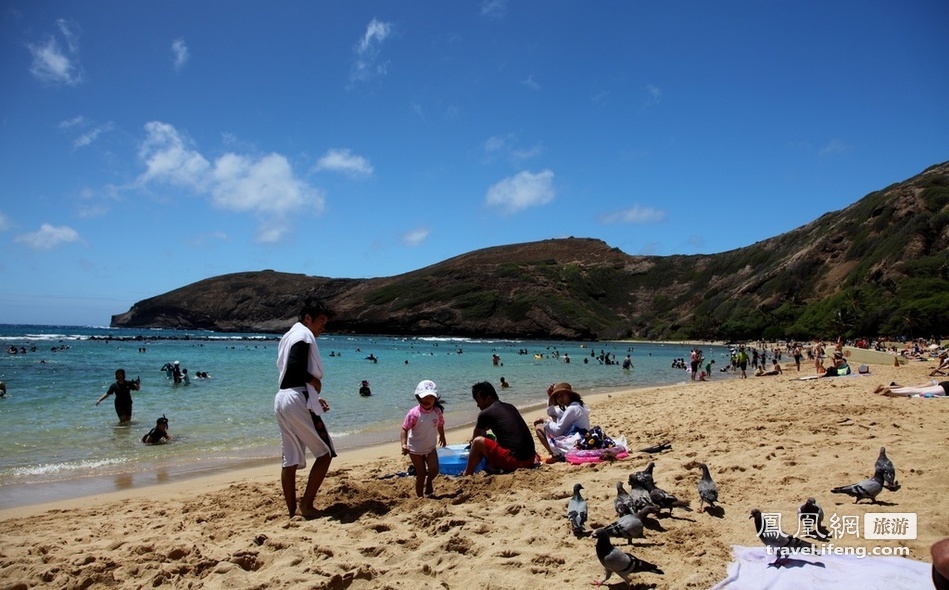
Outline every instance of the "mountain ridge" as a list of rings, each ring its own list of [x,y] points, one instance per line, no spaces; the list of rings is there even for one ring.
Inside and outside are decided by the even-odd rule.
[[[871,193],[846,208],[823,215],[809,224],[751,245],[715,254],[656,256],[630,255],[595,238],[564,238],[488,247],[456,256],[429,266],[395,276],[365,279],[332,278],[267,270],[242,272],[209,278],[133,304],[129,311],[113,316],[111,326],[164,327],[225,331],[283,332],[292,322],[303,298],[312,294],[323,296],[337,312],[331,328],[339,332],[482,337],[581,339],[748,338],[894,334],[930,336],[949,332],[944,318],[949,299],[949,162],[930,167],[916,176]]]

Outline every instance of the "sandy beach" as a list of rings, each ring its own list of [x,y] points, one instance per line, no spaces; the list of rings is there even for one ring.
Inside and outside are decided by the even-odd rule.
[[[593,421],[614,437],[625,436],[632,450],[669,440],[673,449],[655,456],[633,451],[626,460],[583,465],[555,464],[506,475],[438,478],[433,499],[415,499],[413,478],[387,477],[406,468],[396,443],[345,452],[333,464],[316,503],[324,516],[311,521],[287,517],[278,482],[279,464],[191,480],[0,512],[5,537],[0,548],[0,588],[330,588],[337,589],[578,587],[604,576],[594,550],[594,539],[571,536],[564,514],[574,483],[582,483],[589,506],[588,528],[612,523],[615,484],[654,459],[656,484],[697,507],[698,461],[707,463],[720,491],[721,515],[678,510],[629,546],[617,539],[616,545],[663,568],[665,575],[643,574],[632,577],[634,584],[662,589],[709,588],[725,577],[733,545],[759,546],[749,513],[752,508],[783,513],[783,528],[795,532],[797,507],[809,496],[815,497],[827,515],[860,516],[867,512],[918,513],[918,539],[906,541],[871,541],[846,535],[837,545],[907,547],[911,559],[929,562],[929,545],[949,535],[949,504],[945,481],[948,400],[887,398],[872,394],[878,384],[926,382],[931,364],[913,362],[903,366],[871,365],[871,375],[800,381],[793,369],[784,375],[632,390],[587,398]],[[869,478],[881,445],[895,464],[901,490],[882,493],[876,506],[829,492],[832,487]],[[449,432],[448,444],[467,442],[471,429]],[[623,581],[614,575],[611,588],[624,588]],[[528,423],[543,412],[526,412]],[[582,395],[583,383],[572,384]]]

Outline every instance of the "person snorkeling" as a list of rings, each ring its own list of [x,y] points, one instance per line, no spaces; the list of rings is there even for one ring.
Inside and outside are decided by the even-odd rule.
[[[152,429],[142,438],[142,442],[146,444],[160,444],[168,442],[172,440],[168,430],[168,426],[169,422],[166,416],[164,414],[156,420],[156,426]]]

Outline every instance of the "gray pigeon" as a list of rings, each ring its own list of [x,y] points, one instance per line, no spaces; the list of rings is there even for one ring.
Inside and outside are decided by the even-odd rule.
[[[773,530],[765,530],[761,511],[756,508],[751,511],[750,518],[754,519],[756,533],[758,537],[764,545],[775,549],[778,557],[773,564],[779,566],[788,562],[791,551],[795,549],[812,549],[813,545],[809,542],[787,534],[779,529]]]
[[[628,513],[636,513],[648,506],[658,506],[653,500],[649,491],[644,485],[641,479],[636,476],[639,474],[634,474],[629,477],[630,491],[627,498],[627,504],[629,508]]]
[[[655,462],[650,461],[642,471],[635,472],[629,476],[629,482],[632,487],[632,481],[635,479],[647,484],[654,484],[653,471],[654,473]]]
[[[628,514],[635,514],[641,510],[647,505],[651,506],[653,504],[649,501],[649,493],[641,489],[636,492],[637,495],[645,494],[646,504],[642,503],[626,492],[626,488],[623,487],[623,482],[619,481],[616,484],[616,498],[613,499],[613,507],[616,511],[616,516],[622,516]]]
[[[708,467],[703,462],[700,466],[702,470],[702,476],[698,484],[698,492],[700,500],[699,511],[703,513],[704,509],[703,503],[707,503],[711,509],[718,500],[718,492],[717,487],[712,479]]]
[[[595,530],[593,536],[605,535],[615,538],[626,538],[629,545],[633,538],[643,538],[644,526],[644,521],[648,514],[658,512],[658,508],[653,506],[649,506],[634,514],[627,514],[622,516],[617,520],[603,528]]]
[[[884,487],[891,491],[896,491],[900,489],[900,485],[896,480],[895,468],[893,464],[886,454],[885,447],[881,447],[879,455],[875,465],[875,470],[882,470],[884,479]]]
[[[628,494],[625,490],[623,483],[620,481],[616,483],[617,494],[614,500],[614,510],[619,517],[630,513],[630,509],[628,503]]]
[[[584,536],[585,523],[587,519],[588,513],[587,503],[581,496],[580,491],[584,487],[578,483],[573,487],[573,495],[568,502],[567,509],[567,516],[573,533],[576,537],[580,537]]]
[[[830,533],[823,527],[822,522],[824,517],[824,513],[822,509],[816,502],[815,498],[808,498],[805,503],[800,506],[798,512],[799,523],[803,521],[803,517],[807,514],[807,517],[813,525],[813,529],[809,531],[806,536],[813,537],[822,540],[826,540]]]
[[[592,534],[597,537],[596,548],[596,554],[605,571],[605,576],[600,582],[593,582],[597,585],[602,585],[615,573],[624,579],[628,588],[632,588],[629,578],[631,574],[642,572],[650,572],[662,575],[663,571],[653,564],[637,558],[631,554],[622,551],[614,547],[608,534],[600,533],[605,529],[600,529]]]
[[[650,504],[667,509],[671,512],[674,507],[689,509],[689,502],[680,500],[672,494],[656,486],[651,474],[652,463],[651,462],[646,471],[635,473],[630,476],[630,497],[633,501],[634,510],[639,511],[643,506],[636,504],[639,498],[637,490],[641,489],[648,493],[649,500],[647,505]]]
[[[872,478],[865,480],[861,482],[843,486],[836,487],[831,490],[832,493],[840,493],[849,495],[855,497],[855,503],[857,503],[862,499],[869,499],[872,503],[876,503],[875,497],[883,490],[884,477],[883,471],[877,467]]]

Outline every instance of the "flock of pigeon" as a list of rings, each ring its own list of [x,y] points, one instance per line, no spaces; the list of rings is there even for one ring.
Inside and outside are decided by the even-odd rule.
[[[689,503],[656,486],[653,475],[655,463],[651,461],[644,470],[632,473],[628,479],[629,493],[622,482],[617,482],[614,509],[619,518],[607,526],[590,531],[585,530],[588,511],[587,501],[581,495],[582,485],[578,483],[573,486],[573,494],[568,502],[566,515],[573,533],[578,538],[592,535],[596,540],[596,555],[605,571],[605,578],[594,582],[599,587],[615,573],[631,588],[630,575],[643,572],[664,574],[659,567],[615,547],[610,538],[625,538],[630,545],[633,539],[644,538],[645,523],[650,515],[660,516],[663,510],[668,510],[670,516],[674,507],[690,510]],[[862,482],[833,488],[830,492],[846,494],[855,497],[855,504],[864,498],[874,502],[883,489],[896,491],[901,487],[896,480],[895,469],[885,452],[885,448],[881,447],[872,477]],[[777,529],[765,528],[760,509],[755,508],[751,512],[757,535],[764,545],[775,549],[779,556],[775,563],[779,566],[786,563],[791,549],[811,548],[811,543]],[[700,463],[702,475],[698,483],[699,511],[717,509],[718,491],[706,464]],[[813,527],[807,535],[825,541],[830,534],[823,526],[823,511],[813,498],[808,498],[798,511],[799,515],[807,514]]]

